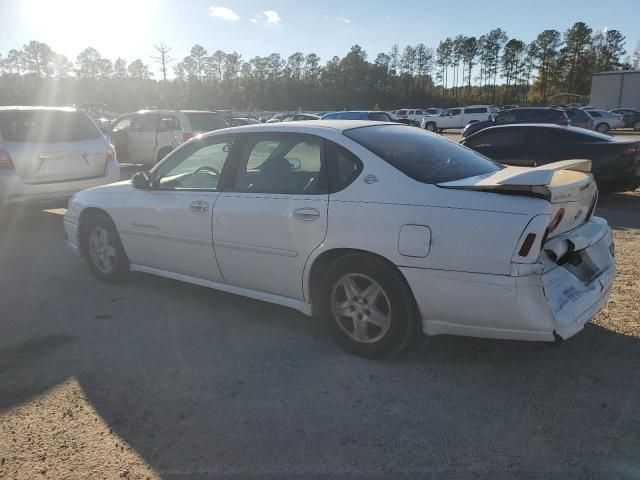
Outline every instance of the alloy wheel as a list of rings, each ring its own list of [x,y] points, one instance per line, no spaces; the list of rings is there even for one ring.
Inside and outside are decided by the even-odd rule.
[[[385,291],[376,281],[366,275],[358,274],[348,274],[341,277],[335,284],[331,293],[331,310],[334,320],[343,331],[352,339],[361,343],[372,343],[381,339],[387,332],[391,324],[391,304]]]
[[[114,241],[110,233],[104,227],[96,226],[91,232],[89,239],[89,254],[92,262],[99,271],[105,274],[113,273],[116,263],[116,250]]]

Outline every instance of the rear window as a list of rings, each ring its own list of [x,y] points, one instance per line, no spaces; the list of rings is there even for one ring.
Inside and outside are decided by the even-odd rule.
[[[79,112],[73,112],[42,110],[20,111],[11,110],[7,111],[0,111],[0,133],[5,142],[25,143],[29,142],[40,143],[64,143],[90,140],[102,137],[102,133],[85,113]]]
[[[481,175],[500,170],[502,166],[471,150],[443,138],[415,128],[411,128],[401,125],[378,125],[347,130],[343,134],[350,138],[380,157],[413,179],[424,183],[433,184],[451,181]]]
[[[207,132],[221,129],[226,127],[224,120],[219,116],[215,114],[204,112],[199,112],[195,113],[185,113],[185,114],[189,121],[193,132]]]

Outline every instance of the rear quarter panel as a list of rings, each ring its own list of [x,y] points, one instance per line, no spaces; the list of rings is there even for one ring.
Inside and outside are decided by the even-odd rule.
[[[399,266],[510,275],[510,262],[521,234],[533,215],[542,212],[548,204],[542,200],[489,193],[445,189],[415,181],[347,138],[342,144],[363,159],[365,167],[357,179],[347,188],[330,196],[327,238],[315,255],[334,248],[364,249],[382,256]],[[399,232],[403,225],[423,225],[429,227],[431,233],[429,254],[423,258],[400,255],[398,248]],[[374,176],[378,181],[369,184],[363,180],[368,176]]]

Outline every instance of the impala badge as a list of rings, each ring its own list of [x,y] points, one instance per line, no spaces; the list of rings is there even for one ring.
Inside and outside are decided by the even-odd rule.
[[[376,176],[371,174],[364,177],[364,182],[367,184],[372,184],[378,182],[378,180]]]

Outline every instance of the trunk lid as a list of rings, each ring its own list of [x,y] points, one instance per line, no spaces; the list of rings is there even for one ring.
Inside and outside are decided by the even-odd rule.
[[[34,184],[77,180],[101,176],[104,172],[108,150],[108,146],[105,140],[97,139],[83,142],[61,143],[5,143],[6,149],[12,157],[16,173],[20,176],[24,183]]]
[[[501,194],[527,196],[544,199],[551,204],[551,214],[553,219],[557,215],[561,216],[559,223],[549,234],[548,239],[571,230],[586,222],[592,213],[597,197],[597,186],[590,172],[591,166],[591,160],[566,160],[533,168],[508,166],[490,174],[437,184],[443,188],[482,191]]]

